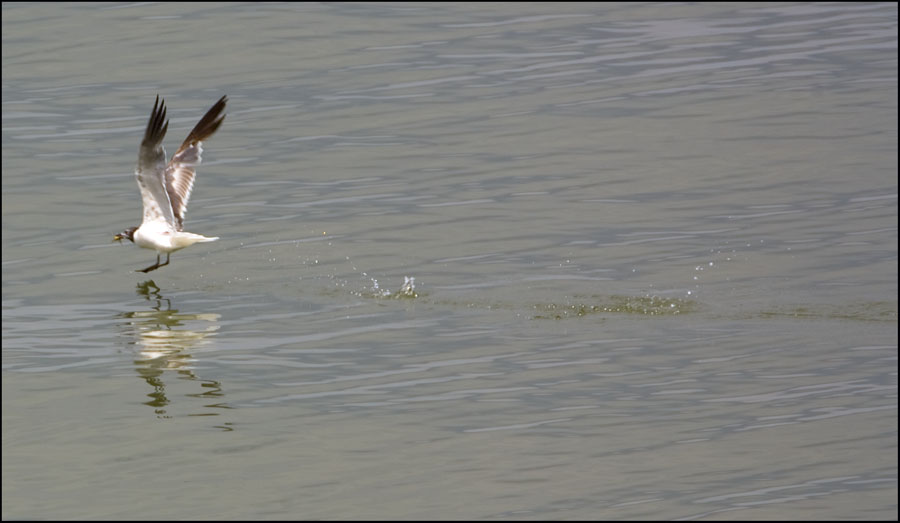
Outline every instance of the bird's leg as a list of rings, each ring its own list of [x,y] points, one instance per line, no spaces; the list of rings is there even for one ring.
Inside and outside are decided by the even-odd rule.
[[[158,266],[157,268],[160,267],[164,266],[169,264],[169,259],[170,253],[167,253],[167,258],[166,262]]]
[[[158,253],[156,263],[144,269],[139,269],[134,272],[140,272],[147,273],[160,267],[160,256]],[[168,260],[167,258],[167,262],[168,264]]]

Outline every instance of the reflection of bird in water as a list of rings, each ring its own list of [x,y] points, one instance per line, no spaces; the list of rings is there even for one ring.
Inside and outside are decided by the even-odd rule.
[[[219,329],[217,322],[220,316],[212,313],[184,314],[172,308],[171,301],[160,293],[160,289],[152,279],[137,285],[137,293],[156,303],[150,310],[123,313],[122,317],[134,320],[130,323],[136,327],[139,334],[138,342],[143,346],[141,353],[146,360],[199,346],[210,342],[206,338],[214,334]],[[211,322],[200,329],[177,329],[187,322],[200,321]]]
[[[194,371],[195,357],[192,353],[201,346],[210,343],[209,337],[214,335],[218,329],[219,315],[210,313],[186,314],[172,308],[171,300],[163,296],[153,280],[137,284],[137,293],[152,303],[150,309],[123,313],[121,317],[128,319],[136,338],[134,342],[140,349],[134,362],[136,371],[153,389],[150,400],[146,404],[155,408],[158,416],[169,417],[163,407],[172,403],[166,392],[165,373],[175,371],[180,378],[192,381],[198,381],[205,390],[187,396],[205,399],[215,399],[214,403],[204,405],[204,407],[229,408],[221,400],[224,394],[218,381],[199,378]],[[193,326],[194,322],[205,322],[203,326]],[[211,411],[203,415],[215,415]],[[182,328],[187,325],[195,328]]]

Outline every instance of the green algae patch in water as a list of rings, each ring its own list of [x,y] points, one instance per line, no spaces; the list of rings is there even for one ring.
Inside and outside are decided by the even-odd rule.
[[[594,296],[582,302],[566,304],[540,304],[533,307],[541,313],[535,315],[534,319],[559,319],[574,318],[603,313],[648,316],[671,316],[693,312],[697,309],[697,303],[692,300],[676,298],[666,298],[657,296],[639,297],[613,295],[609,296]]]

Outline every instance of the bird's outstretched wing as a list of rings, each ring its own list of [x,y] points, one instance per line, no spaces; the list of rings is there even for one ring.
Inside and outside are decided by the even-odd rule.
[[[167,195],[167,200],[171,205],[171,213],[174,219],[173,225],[176,231],[182,231],[188,203],[192,191],[195,175],[195,169],[201,162],[202,142],[214,134],[223,122],[225,115],[221,114],[227,102],[227,96],[223,96],[207,112],[196,125],[174,155],[165,170],[165,191]]]
[[[145,131],[144,137],[140,145],[138,162],[135,174],[138,185],[140,189],[143,203],[143,223],[159,222],[164,226],[174,229],[176,223],[167,191],[165,185],[166,157],[162,142],[167,130],[166,110],[164,101],[160,102],[158,94]]]

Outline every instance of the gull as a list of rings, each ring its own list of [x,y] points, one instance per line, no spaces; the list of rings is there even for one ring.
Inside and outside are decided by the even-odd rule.
[[[135,271],[146,273],[169,264],[169,254],[198,242],[210,242],[219,239],[183,231],[183,224],[195,177],[195,169],[201,162],[202,142],[214,134],[226,116],[221,114],[227,102],[226,95],[218,100],[198,122],[168,163],[162,141],[168,129],[165,101],[160,102],[158,94],[141,143],[135,175],[143,200],[143,219],[140,227],[131,227],[114,236],[114,242],[127,239],[140,247],[158,251],[156,264]],[[166,263],[159,264],[161,253],[167,254]]]

